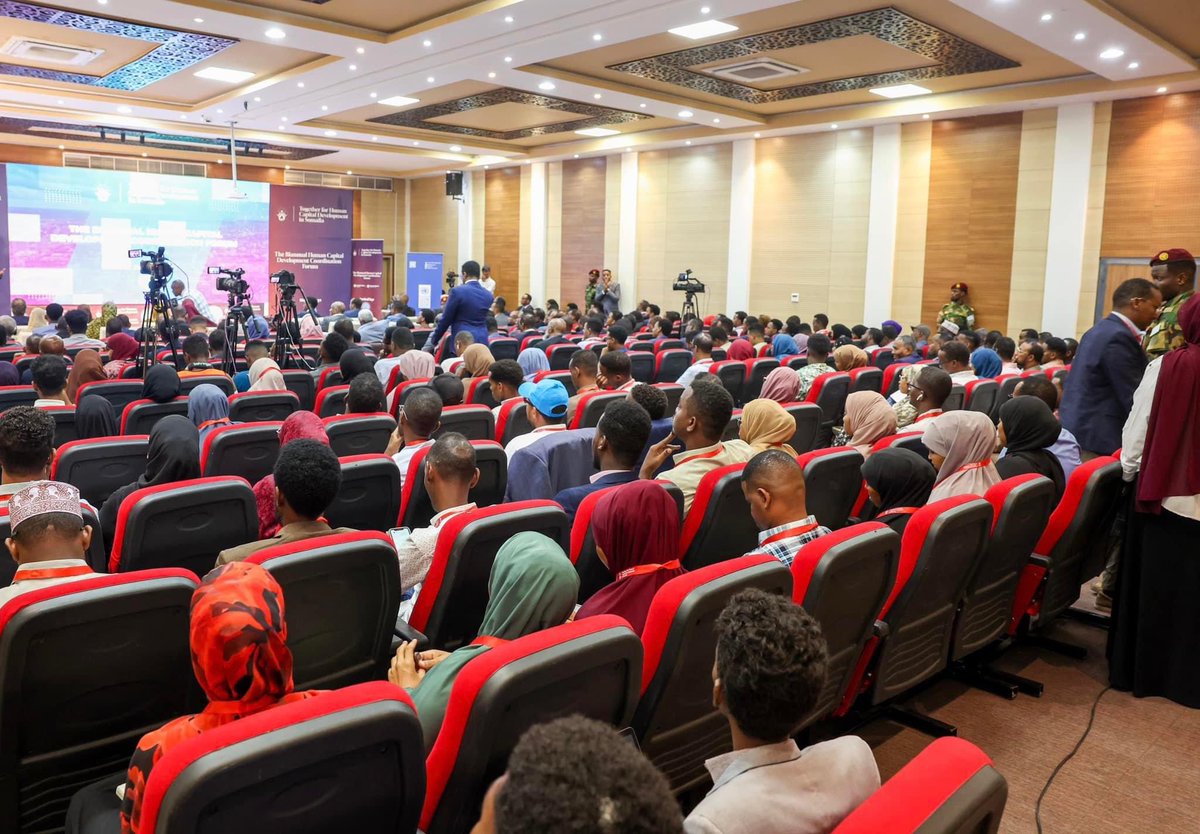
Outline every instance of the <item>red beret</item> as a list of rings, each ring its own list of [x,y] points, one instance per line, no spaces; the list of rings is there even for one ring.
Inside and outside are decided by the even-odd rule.
[[[1194,258],[1191,253],[1185,249],[1179,248],[1171,248],[1173,249],[1163,250],[1156,254],[1150,262],[1151,266],[1181,262],[1194,262]]]
[[[951,286],[950,290],[960,290],[964,292],[969,292],[967,284],[962,282],[957,282]]]

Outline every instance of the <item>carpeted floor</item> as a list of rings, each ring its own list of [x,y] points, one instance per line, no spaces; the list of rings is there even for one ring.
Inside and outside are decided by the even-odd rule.
[[[1092,732],[1075,758],[1059,773],[1042,803],[1042,821],[1044,834],[1117,834],[1200,831],[1200,710],[1190,710],[1160,698],[1140,699],[1110,689],[1101,699]],[[1000,834],[1029,834],[1036,831],[1034,809],[1037,798],[1054,767],[1072,749],[1085,729],[1093,700],[1108,684],[1104,653],[1106,631],[1065,617],[1052,636],[1088,648],[1088,659],[1074,660],[1034,646],[1016,646],[1002,657],[996,667],[1044,682],[1045,692],[1041,699],[1020,694],[1013,702],[950,680],[937,682],[907,704],[958,727],[960,737],[970,740],[988,753],[1008,782],[1009,794]],[[872,746],[885,781],[933,739],[889,721],[879,720],[858,731]]]

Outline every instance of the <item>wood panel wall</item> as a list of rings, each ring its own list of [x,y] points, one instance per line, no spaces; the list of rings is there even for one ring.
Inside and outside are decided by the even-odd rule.
[[[1021,112],[935,122],[932,131],[929,196],[922,306],[922,321],[933,324],[941,307],[949,301],[949,286],[958,281],[969,283],[977,318],[976,325],[1004,330],[1007,326],[1010,291],[1022,120]]]
[[[584,308],[584,294],[589,270],[604,268],[607,163],[604,157],[566,160],[562,162],[561,220],[561,243],[560,304],[574,302]]]
[[[496,281],[496,295],[504,296],[511,307],[516,305],[519,296],[521,184],[521,171],[518,166],[486,171],[485,187],[486,191],[484,230],[485,240],[483,259],[492,267],[492,276]]]
[[[1161,249],[1179,247],[1200,252],[1200,217],[1197,206],[1200,195],[1200,92],[1113,101],[1110,126],[1101,257],[1125,257],[1150,258]]]
[[[411,251],[441,253],[444,258],[446,270],[458,270],[457,258],[459,225],[458,203],[445,195],[445,186],[443,177],[428,177],[412,180],[410,190],[411,207],[409,220],[410,224]]]

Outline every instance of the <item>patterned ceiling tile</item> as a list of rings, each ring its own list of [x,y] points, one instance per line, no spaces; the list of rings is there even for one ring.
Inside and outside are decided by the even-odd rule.
[[[172,152],[189,152],[230,154],[230,142],[229,138],[160,133],[119,126],[93,125],[0,117],[0,133],[35,136],[49,139],[94,142],[122,146],[131,151],[153,149]],[[236,140],[238,156],[286,161],[306,160],[336,152],[329,149],[282,146],[261,142]]]
[[[630,123],[651,117],[647,115],[525,92],[510,88],[501,88],[486,92],[369,119],[370,122],[399,127],[415,128],[497,140],[510,140],[563,133],[621,123]],[[511,102],[525,104],[583,116],[568,121],[509,131],[498,131],[439,123],[429,119]]]
[[[160,45],[140,58],[102,77],[58,70],[38,68],[0,62],[0,74],[128,91],[136,91],[217,54],[239,42],[231,39],[165,29],[10,0],[0,0],[0,17],[46,24],[95,33],[130,38]]]
[[[885,8],[695,47],[657,56],[611,65],[608,69],[751,104],[765,104],[813,96],[1017,67],[1018,63],[892,8]],[[769,90],[763,90],[691,70],[694,66],[744,58],[769,52],[857,36],[869,35],[938,63],[931,66],[842,78]]]

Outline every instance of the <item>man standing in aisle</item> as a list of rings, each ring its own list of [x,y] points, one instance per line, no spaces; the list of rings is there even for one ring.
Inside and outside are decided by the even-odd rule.
[[[951,286],[951,301],[942,308],[936,323],[941,326],[944,322],[951,322],[955,324],[958,330],[974,327],[976,318],[974,308],[968,303],[968,284],[957,282]]]
[[[1186,250],[1177,248],[1160,251],[1151,261],[1151,279],[1162,295],[1164,304],[1155,320],[1146,332],[1143,347],[1149,359],[1154,359],[1170,351],[1184,347],[1186,342],[1178,321],[1178,313],[1183,304],[1194,294],[1197,266],[1192,254]]]
[[[466,261],[462,266],[463,283],[451,290],[446,305],[434,331],[423,349],[427,352],[434,352],[444,333],[449,329],[451,336],[451,345],[460,332],[469,332],[479,344],[488,344],[486,320],[493,302],[493,295],[480,283],[481,269],[477,261]]]
[[[605,314],[611,314],[620,310],[621,289],[619,284],[613,280],[612,271],[606,268],[602,272],[595,298],[596,302],[601,304]]]
[[[481,269],[482,274],[480,281],[481,285],[490,293],[495,294],[496,283],[491,274],[491,268],[489,264],[484,264]]]

